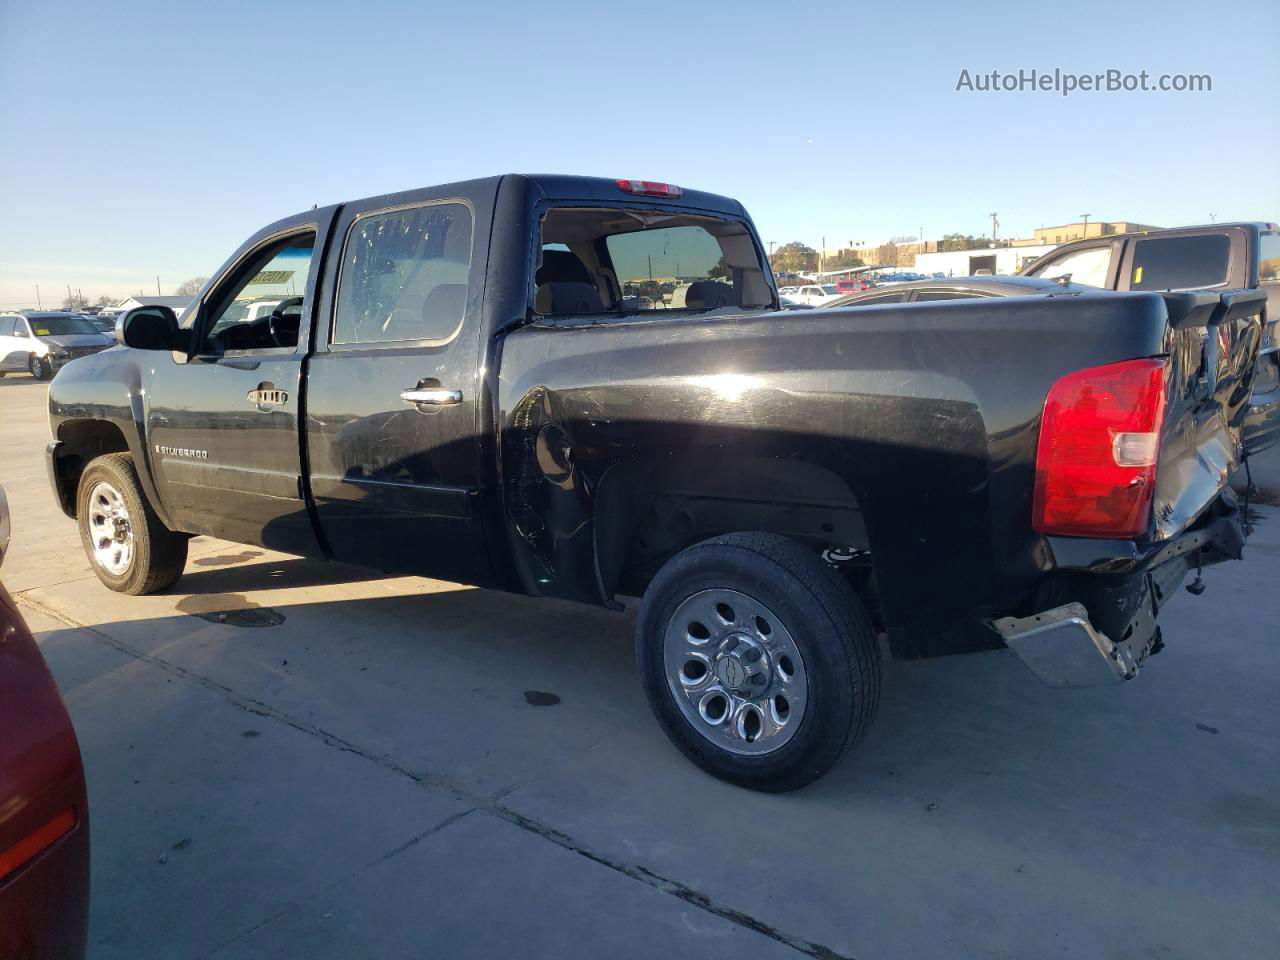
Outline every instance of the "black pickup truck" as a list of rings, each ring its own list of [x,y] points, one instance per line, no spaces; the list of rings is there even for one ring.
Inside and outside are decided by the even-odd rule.
[[[1280,352],[1276,330],[1280,327],[1280,227],[1268,221],[1211,224],[1089,238],[1062,244],[1023,269],[1022,275],[1051,279],[1069,276],[1072,283],[1123,291],[1161,291],[1258,289],[1266,295],[1261,305],[1262,336],[1251,398],[1243,413],[1242,437],[1247,454],[1256,454],[1280,441]],[[1240,324],[1216,327],[1216,332],[1225,339],[1240,335]]]
[[[139,307],[120,319],[121,348],[68,364],[50,385],[49,476],[62,509],[77,520],[92,567],[109,588],[135,594],[164,589],[180,577],[191,533],[490,588],[614,607],[642,595],[636,639],[637,664],[655,714],[676,746],[713,774],[761,790],[794,789],[824,774],[867,729],[879,701],[881,632],[895,657],[916,658],[1009,647],[1052,685],[1128,680],[1161,645],[1157,608],[1192,567],[1241,555],[1244,523],[1226,479],[1238,463],[1239,432],[1224,406],[1248,387],[1258,340],[1236,339],[1231,357],[1207,330],[1258,314],[1257,293],[1107,293],[783,312],[752,221],[735,200],[648,181],[510,175],[383,196],[309,211],[263,228],[229,259],[180,319],[162,307]]]

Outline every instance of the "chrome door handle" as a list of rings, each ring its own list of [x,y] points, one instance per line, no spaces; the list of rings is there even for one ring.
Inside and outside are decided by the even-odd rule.
[[[437,388],[416,388],[403,390],[400,394],[400,398],[407,403],[438,405],[451,405],[460,403],[463,398],[462,391]]]

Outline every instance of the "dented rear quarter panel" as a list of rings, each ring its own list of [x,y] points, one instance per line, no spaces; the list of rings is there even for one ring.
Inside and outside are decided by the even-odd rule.
[[[1030,529],[1035,450],[1042,407],[1049,387],[1067,372],[1123,359],[1164,354],[1170,348],[1164,303],[1158,295],[1092,294],[1066,298],[1023,298],[604,323],[546,323],[517,330],[502,343],[498,402],[505,512],[515,567],[528,593],[607,603],[615,586],[600,528],[610,510],[609,482],[612,472],[688,459],[716,472],[730,498],[736,476],[762,460],[789,466],[801,482],[780,484],[773,494],[779,501],[853,501],[862,515],[889,632],[899,655],[919,656],[991,645],[981,618],[1017,607],[1042,573],[1058,565],[1051,543]],[[570,451],[557,457],[544,441],[549,432]]]

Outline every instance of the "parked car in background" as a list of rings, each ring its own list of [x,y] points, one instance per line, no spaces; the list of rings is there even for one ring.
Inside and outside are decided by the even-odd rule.
[[[921,280],[874,287],[866,291],[841,298],[830,303],[828,307],[862,306],[880,304],[909,303],[992,297],[1073,295],[1089,291],[1093,288],[1037,278],[979,276]]]
[[[0,314],[0,375],[26,370],[39,380],[49,380],[59,368],[75,359],[97,353],[113,345],[115,338],[104,335],[89,319],[66,312],[41,312],[26,314]]]
[[[1230,405],[1247,452],[1253,455],[1276,443],[1280,429],[1280,388],[1262,379],[1264,374],[1274,376],[1270,371],[1275,358],[1274,347],[1269,355],[1258,352],[1254,371],[1241,371],[1229,378],[1224,368],[1232,356],[1248,354],[1253,343],[1261,341],[1261,322],[1253,318],[1242,318],[1216,327],[1218,334],[1202,341],[1203,363],[1218,384],[1232,382],[1237,390],[1247,391],[1249,403],[1242,405],[1236,397]],[[861,306],[994,297],[1079,295],[1097,288],[1073,282],[1064,274],[1055,279],[1036,276],[988,276],[960,277],[899,284],[888,288],[878,287],[862,294],[843,298],[828,305],[832,307]]]
[[[918,281],[926,278],[923,274],[895,269],[880,269],[870,272],[867,276],[873,286],[885,286]]]
[[[0,958],[7,960],[82,960],[85,953],[89,896],[89,825],[85,780],[78,744],[71,721],[42,656],[12,597],[0,586]],[[4,492],[0,487],[0,566],[9,545],[10,517]]]
[[[112,315],[95,314],[91,315],[80,315],[94,326],[96,330],[106,336],[110,337],[114,343],[115,337],[115,319]]]
[[[862,292],[871,288],[872,284],[871,280],[864,275],[845,278],[836,281],[835,285],[837,293],[843,296]]]
[[[1101,293],[782,312],[749,214],[733,199],[650,181],[508,175],[325,206],[263,227],[229,258],[181,320],[165,305],[135,307],[120,322],[125,346],[68,366],[50,386],[49,476],[60,508],[77,522],[91,568],[110,590],[139,595],[167,588],[181,576],[193,533],[410,574],[619,609],[619,597],[640,597],[635,660],[654,715],[674,744],[709,773],[757,790],[792,790],[821,776],[867,731],[879,703],[881,632],[895,657],[911,659],[1010,647],[1044,680],[1058,686],[1128,681],[1162,645],[1156,614],[1191,567],[1239,557],[1247,531],[1227,477],[1237,451],[1236,388],[1257,347],[1239,338],[1217,384],[1199,376],[1204,328],[1256,312],[1256,291],[1187,295]],[[687,279],[702,264],[678,308],[626,310],[627,279],[656,275]],[[303,292],[257,320],[232,308],[286,278]]]
[[[1238,222],[1174,228],[1075,241],[1054,248],[1021,271],[1024,276],[1051,278],[1069,276],[1073,283],[1114,290],[1179,291],[1183,290],[1260,289],[1267,293],[1260,320],[1261,343],[1250,405],[1242,434],[1247,452],[1254,455],[1280,441],[1280,355],[1277,331],[1280,326],[1280,226],[1270,222]]]
[[[825,305],[841,296],[835,284],[801,286],[793,293],[789,295],[790,299],[800,304],[815,307]]]

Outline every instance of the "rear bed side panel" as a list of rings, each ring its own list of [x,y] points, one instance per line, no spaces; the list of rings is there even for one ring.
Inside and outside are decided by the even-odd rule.
[[[731,479],[764,463],[795,466],[794,474],[831,478],[861,510],[889,629],[898,655],[923,656],[991,645],[980,617],[1015,606],[1054,559],[1051,548],[1029,526],[1038,421],[1049,386],[1067,372],[1119,360],[1161,354],[1168,348],[1165,307],[1159,295],[1099,296],[961,301],[903,306],[586,325],[532,325],[505,338],[499,401],[505,513],[516,566],[526,591],[604,603],[615,588],[596,554],[597,496],[610,469],[655,470],[680,461],[704,465],[700,476]],[[810,491],[800,485],[777,492],[778,501],[804,500]]]

